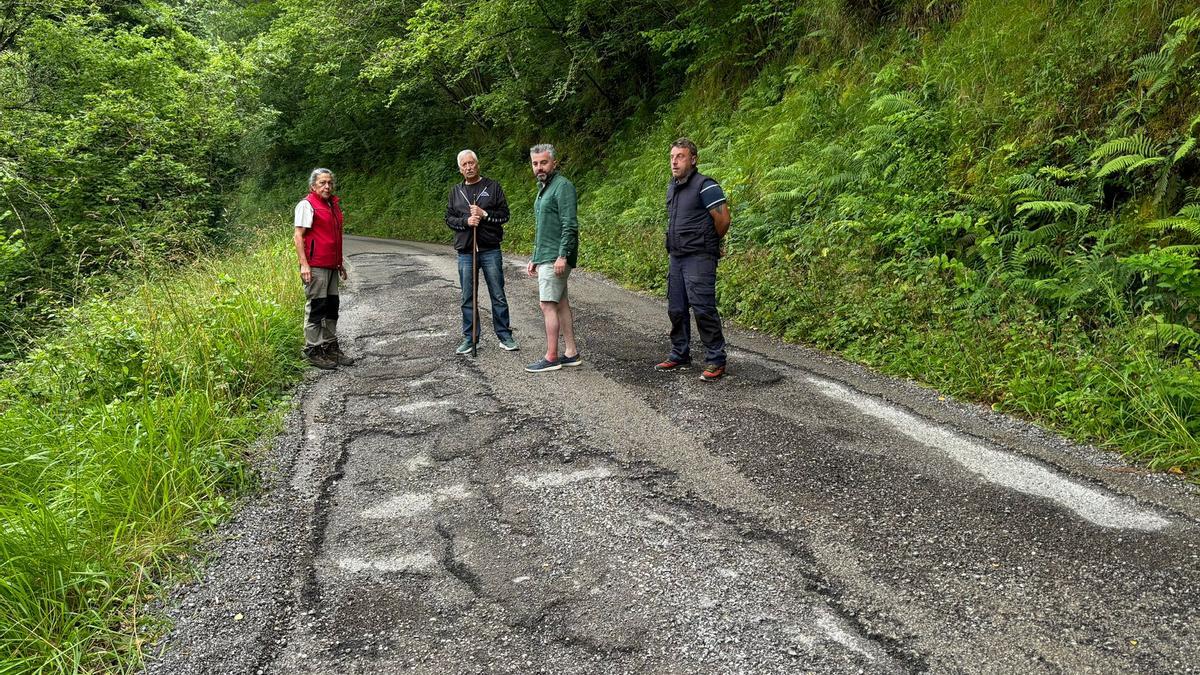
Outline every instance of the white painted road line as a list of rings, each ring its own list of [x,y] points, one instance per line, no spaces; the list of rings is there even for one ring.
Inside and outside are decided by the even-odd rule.
[[[851,405],[865,414],[888,423],[899,432],[926,446],[945,452],[952,459],[989,482],[1027,494],[1052,500],[1090,522],[1103,527],[1152,531],[1164,529],[1170,525],[1169,520],[1150,509],[1141,507],[1124,498],[1080,483],[1061,475],[1034,461],[1008,453],[992,449],[934,425],[875,398],[858,393],[842,385],[810,375],[806,379],[823,395]]]

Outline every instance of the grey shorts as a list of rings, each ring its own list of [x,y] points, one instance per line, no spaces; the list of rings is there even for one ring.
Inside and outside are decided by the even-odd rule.
[[[555,276],[554,271],[554,262],[538,264],[537,271],[540,302],[559,302],[566,293],[568,279],[572,268],[569,265],[561,276]]]

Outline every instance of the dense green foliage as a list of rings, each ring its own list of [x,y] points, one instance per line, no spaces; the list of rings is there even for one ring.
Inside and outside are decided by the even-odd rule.
[[[423,132],[380,161],[336,123],[324,129],[345,147],[343,183],[359,231],[445,241],[441,220],[442,190],[455,179],[454,150],[469,144],[483,148],[485,169],[505,181],[515,206],[509,245],[521,251],[530,237],[523,150],[533,139],[557,142],[582,193],[583,264],[639,287],[661,290],[665,277],[662,198],[668,143],[680,133],[701,142],[701,167],[721,180],[733,199],[734,223],[720,290],[725,315],[790,339],[811,343],[1056,426],[1084,440],[1120,444],[1156,468],[1194,470],[1200,465],[1200,377],[1197,373],[1200,221],[1200,100],[1193,85],[1200,73],[1200,15],[1195,2],[879,2],[694,2],[677,15],[658,14],[655,3],[544,2],[391,4],[390,25],[374,23],[359,62],[338,61],[343,78],[380,111],[377,138]],[[295,32],[303,19],[286,12],[267,34]],[[321,127],[280,116],[292,134],[320,132]],[[297,69],[311,70],[327,56],[317,47]],[[338,29],[357,35],[358,23],[335,21]],[[343,9],[332,2],[326,20]]]
[[[73,310],[62,331],[12,367],[0,384],[0,593],[0,672],[100,672],[122,662],[137,664],[142,642],[158,633],[154,618],[144,616],[144,604],[153,598],[165,567],[178,565],[198,536],[226,512],[229,493],[248,484],[243,468],[245,448],[277,419],[280,398],[300,372],[298,325],[304,298],[293,277],[294,255],[287,244],[256,245],[224,260],[206,260],[165,281],[143,280],[123,300],[94,299]]]
[[[0,215],[0,360],[10,358],[88,290],[120,286],[131,271],[169,259],[182,260],[220,234],[221,193],[236,180],[242,137],[255,125],[259,109],[241,58],[233,50],[200,40],[182,29],[171,12],[156,3],[67,0],[0,0]]]

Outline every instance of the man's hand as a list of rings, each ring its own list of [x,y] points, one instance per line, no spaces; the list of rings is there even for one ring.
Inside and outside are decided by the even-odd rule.
[[[312,274],[310,265],[306,263],[300,263],[300,275],[302,280],[305,285],[311,283],[312,279]]]
[[[536,272],[536,266],[533,262],[529,262],[526,267],[527,276],[531,277],[535,276]]]
[[[343,267],[339,267],[338,272],[341,280],[345,281],[348,277],[347,270]]]
[[[470,215],[478,218],[481,220],[487,217],[487,212],[477,205],[470,205]]]
[[[556,260],[554,264],[554,270],[555,276],[562,276],[566,272],[567,266],[567,261],[565,257],[560,256]]]
[[[467,222],[469,226],[473,227],[477,227],[479,224],[481,219],[480,216],[473,215],[467,218]]]

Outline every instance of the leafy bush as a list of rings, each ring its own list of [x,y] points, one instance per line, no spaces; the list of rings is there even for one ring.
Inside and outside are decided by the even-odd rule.
[[[8,40],[0,49],[0,106],[5,123],[0,128],[0,197],[4,206],[4,227],[19,232],[22,255],[0,257],[0,276],[5,286],[6,315],[0,335],[0,354],[15,355],[89,289],[117,288],[136,269],[168,260],[179,263],[224,234],[220,218],[223,191],[232,185],[239,173],[241,137],[258,123],[259,113],[243,61],[229,49],[203,42],[181,30],[166,8],[156,3],[115,3],[37,2],[18,11],[11,1],[0,15],[0,35]]]
[[[219,260],[203,260],[173,277],[141,281],[124,299],[95,298],[70,313],[61,332],[12,366],[0,384],[0,532],[0,646],[8,668],[24,672],[98,672],[139,661],[140,647],[161,629],[156,619],[144,617],[143,606],[160,592],[157,585],[203,532],[228,510],[228,497],[249,484],[244,450],[279,418],[281,396],[302,370],[299,356],[302,291],[294,281],[294,252],[288,243],[260,243]]]

